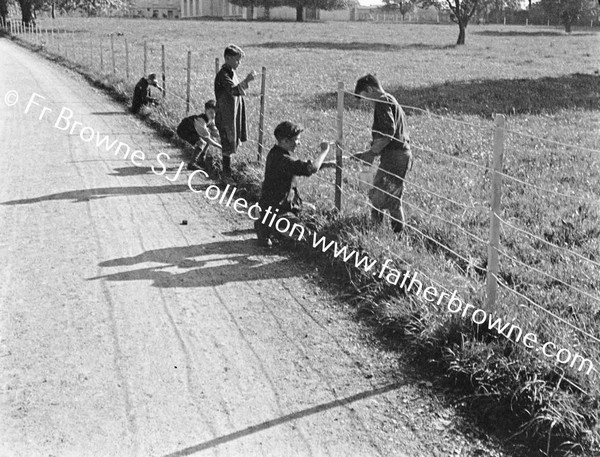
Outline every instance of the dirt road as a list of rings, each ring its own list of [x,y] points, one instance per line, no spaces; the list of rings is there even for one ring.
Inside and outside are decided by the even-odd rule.
[[[360,340],[357,329],[342,310],[303,277],[308,273],[284,257],[256,247],[248,218],[190,191],[185,170],[175,182],[179,154],[137,119],[74,74],[0,38],[1,71],[0,76],[0,282],[1,456],[178,456],[189,455],[246,456],[429,456],[464,455],[476,445],[449,427],[439,427],[439,415],[429,414],[417,389],[401,379],[390,379],[391,357],[374,356]],[[86,140],[92,130],[145,152],[146,160],[139,166]],[[159,152],[170,154],[169,170],[161,177],[151,171]],[[71,132],[56,120],[66,107],[82,125]]]

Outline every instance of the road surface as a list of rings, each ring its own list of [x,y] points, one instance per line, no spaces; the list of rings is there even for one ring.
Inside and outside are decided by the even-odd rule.
[[[403,380],[401,372],[392,377],[393,356],[374,356],[361,339],[348,313],[305,278],[309,272],[282,256],[255,246],[249,218],[189,190],[186,170],[177,176],[180,154],[119,105],[75,74],[0,38],[0,172],[0,387],[0,456],[172,456],[195,455],[234,456],[429,456],[470,455],[475,445],[451,427],[430,410],[419,389]],[[142,151],[146,159],[137,161],[96,146],[95,133]],[[158,153],[170,155],[167,173],[158,176]],[[205,188],[208,180],[198,180],[195,189]]]

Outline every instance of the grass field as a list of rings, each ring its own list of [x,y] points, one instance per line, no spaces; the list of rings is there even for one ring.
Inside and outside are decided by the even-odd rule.
[[[557,28],[468,26],[466,46],[455,47],[456,26],[346,23],[267,23],[73,19],[39,22],[41,28],[54,27],[54,40],[46,40],[51,52],[60,48],[120,91],[129,93],[143,72],[142,42],[149,41],[148,69],[160,73],[161,43],[166,49],[168,97],[153,117],[173,129],[184,115],[187,49],[192,51],[192,103],[198,110],[212,94],[215,60],[230,41],[247,51],[239,73],[267,68],[265,149],[273,145],[272,130],[278,122],[288,119],[306,125],[301,155],[309,157],[322,139],[336,140],[336,88],[340,80],[350,92],[356,79],[367,72],[376,73],[401,104],[425,110],[406,109],[415,159],[405,194],[405,210],[410,228],[399,242],[386,230],[373,231],[368,227],[365,195],[357,187],[357,164],[344,164],[343,214],[333,217],[334,174],[328,170],[302,182],[303,195],[323,212],[322,229],[331,236],[361,248],[378,259],[392,258],[401,266],[419,271],[478,306],[484,304],[487,246],[457,228],[456,224],[484,241],[488,239],[489,223],[490,164],[493,144],[493,113],[505,114],[507,125],[503,173],[553,193],[504,178],[501,217],[512,225],[535,234],[539,240],[502,225],[501,248],[516,261],[501,255],[499,277],[511,288],[563,319],[553,318],[507,289],[501,287],[494,314],[511,318],[540,337],[591,359],[600,371],[600,344],[564,322],[600,337],[600,77],[600,33],[584,28],[568,36]],[[420,303],[358,271],[346,272],[357,289],[356,305],[382,329],[410,346],[417,357],[436,360],[451,380],[473,393],[473,408],[513,415],[507,426],[530,442],[533,448],[554,449],[553,455],[600,452],[599,424],[600,379],[567,368],[564,373],[547,360],[510,341],[479,332],[473,325],[444,313],[433,313]],[[368,144],[371,113],[366,106],[347,96],[344,113],[344,152],[363,151]],[[252,135],[236,163],[256,159],[260,80],[255,81],[247,98]],[[261,166],[246,164],[238,169],[241,179],[260,181]],[[113,77],[108,34],[123,33],[115,38],[117,76]],[[131,77],[125,82],[124,38],[129,44]],[[104,74],[100,70],[99,46],[103,46]],[[344,266],[337,264],[334,270],[344,272]],[[546,242],[571,250],[554,248]]]

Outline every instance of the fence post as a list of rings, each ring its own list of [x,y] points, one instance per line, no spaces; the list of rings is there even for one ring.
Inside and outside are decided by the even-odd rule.
[[[337,111],[337,131],[338,137],[336,143],[336,168],[335,191],[335,206],[337,210],[341,210],[342,172],[342,160],[343,138],[343,121],[344,99],[344,83],[339,81],[338,86]]]
[[[187,73],[186,94],[186,115],[189,114],[190,108],[190,99],[191,77],[191,67],[192,63],[191,62],[192,52],[188,50],[187,59]]]
[[[53,47],[55,45],[54,28],[53,26],[51,29],[51,39]]]
[[[115,34],[111,33],[110,36],[111,58],[113,70],[113,74],[116,75],[116,64],[114,46],[114,35]]]
[[[506,17],[504,17],[503,24],[505,27],[506,23]]]
[[[60,41],[61,43],[60,36],[60,32],[61,31],[57,30],[57,42],[56,40],[57,51],[59,55],[62,55]]]
[[[94,68],[94,64],[93,45],[93,40],[91,35],[90,33],[89,46],[90,64],[89,68],[92,69]]]
[[[165,48],[164,44],[161,44],[161,65],[163,89],[163,100],[166,96],[166,67],[165,52]]]
[[[99,41],[100,49],[100,72],[103,73],[104,71],[104,67],[103,48],[103,39],[104,38],[100,37],[100,43]]]
[[[266,67],[262,67],[262,77],[261,86],[260,105],[259,124],[258,141],[258,161],[260,162],[262,159],[263,151],[264,129],[265,98],[266,90],[266,75],[267,71]]]
[[[502,166],[504,146],[505,122],[505,116],[497,114],[495,118],[494,143],[493,156],[493,170],[491,174],[491,195],[490,224],[486,286],[486,309],[489,313],[494,310],[497,292],[497,282],[496,277],[498,273],[498,256],[500,225],[499,215],[501,202]]]
[[[125,68],[126,80],[128,81],[130,77],[129,57],[129,48],[127,39],[125,37],[124,41],[125,51]]]
[[[215,57],[215,75],[218,74],[220,68],[220,64],[218,56],[216,59]]]
[[[143,70],[144,76],[147,75],[147,41],[144,41],[143,50]]]
[[[525,25],[528,26],[529,25],[528,18],[526,18],[526,22]]]

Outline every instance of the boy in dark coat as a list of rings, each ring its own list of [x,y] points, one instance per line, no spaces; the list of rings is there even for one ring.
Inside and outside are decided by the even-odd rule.
[[[132,101],[131,112],[135,114],[139,113],[142,106],[154,104],[158,104],[158,100],[151,96],[150,86],[153,86],[164,92],[164,89],[158,85],[156,74],[152,73],[147,76],[142,77],[138,82],[135,87]]]
[[[240,64],[241,60],[245,55],[241,48],[232,44],[227,47],[224,52],[225,62],[215,78],[214,87],[217,109],[215,122],[219,132],[221,141],[223,158],[223,169],[224,181],[229,184],[234,183],[231,179],[231,155],[235,153],[240,143],[247,140],[247,123],[244,96],[250,82],[254,80],[256,75],[254,71],[250,72],[243,81],[239,81],[236,71]]]

